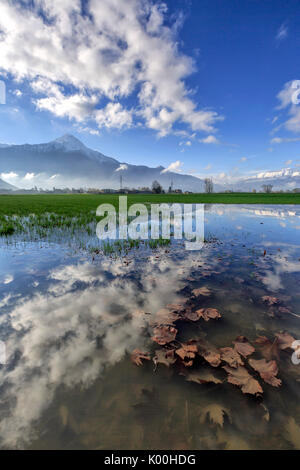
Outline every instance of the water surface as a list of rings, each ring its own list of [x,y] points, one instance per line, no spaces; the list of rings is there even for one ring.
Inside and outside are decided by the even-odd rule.
[[[139,368],[130,359],[131,352],[137,348],[153,356],[160,347],[151,340],[158,312],[167,305],[191,298],[193,289],[207,287],[212,295],[196,299],[198,308],[217,308],[223,317],[218,320],[176,323],[178,343],[197,338],[208,341],[217,348],[231,346],[237,336],[244,335],[253,345],[259,335],[273,340],[276,333],[284,331],[300,340],[300,245],[300,209],[296,206],[230,206],[214,205],[206,207],[205,234],[214,240],[198,252],[187,252],[181,243],[153,251],[141,248],[132,251],[124,257],[92,256],[83,250],[75,251],[66,244],[28,243],[2,244],[0,251],[0,339],[6,343],[8,364],[0,366],[0,440],[2,448],[65,449],[300,449],[300,366],[291,364],[291,351],[280,351],[278,366],[282,387],[275,388],[267,384],[254,372],[264,391],[262,398],[243,394],[239,388],[228,383],[225,371],[220,367],[213,371],[220,380],[219,384],[198,384],[186,380],[186,374],[201,369],[212,370],[200,357],[188,371],[178,362],[169,367],[148,360]],[[288,313],[271,308],[261,299],[265,296],[275,296]]]

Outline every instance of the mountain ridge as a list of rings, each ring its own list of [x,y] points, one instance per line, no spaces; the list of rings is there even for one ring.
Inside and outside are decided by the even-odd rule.
[[[47,143],[35,144],[11,145],[0,147],[0,168],[2,172],[8,173],[15,172],[18,176],[19,187],[22,182],[29,184],[25,177],[29,174],[34,175],[34,184],[44,188],[57,187],[86,187],[119,189],[120,185],[120,176],[122,176],[123,187],[151,187],[153,180],[158,180],[166,190],[173,181],[175,188],[199,192],[203,190],[203,181],[193,176],[172,172],[162,172],[166,169],[162,166],[154,168],[143,165],[135,165],[123,163],[96,150],[92,150],[86,146],[77,138],[69,134],[65,135]]]

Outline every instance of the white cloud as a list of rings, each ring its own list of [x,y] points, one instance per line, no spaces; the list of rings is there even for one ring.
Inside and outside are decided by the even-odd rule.
[[[8,180],[6,181],[15,180],[18,176],[18,174],[12,171],[8,173],[1,173],[1,179],[6,180],[4,181]]]
[[[128,169],[128,165],[124,164],[122,164],[114,171],[118,172],[119,171],[123,171]]]
[[[293,163],[293,160],[287,160],[285,163],[285,165],[289,166],[290,165]]]
[[[5,276],[3,283],[6,284],[6,285],[11,283],[12,281],[13,283],[14,277],[14,276],[10,274],[9,274]]]
[[[17,89],[13,91],[13,94],[18,97],[21,97],[23,94],[21,90]]]
[[[29,80],[34,93],[40,95],[33,100],[39,110],[46,110],[59,117],[73,119],[78,122],[93,121],[100,127],[115,127],[119,129],[139,123],[157,131],[160,136],[176,131],[175,126],[180,122],[194,131],[212,132],[217,121],[223,119],[215,111],[204,109],[198,109],[184,81],[194,70],[194,63],[191,58],[179,52],[176,35],[178,23],[171,27],[165,24],[166,5],[161,2],[154,3],[150,0],[90,0],[86,6],[88,14],[82,15],[81,0],[64,0],[56,3],[51,0],[40,0],[17,2],[2,0],[0,6],[1,54],[1,70],[10,73],[19,81]],[[137,104],[134,110],[127,106],[128,98],[132,96]]]
[[[212,135],[210,135],[200,140],[201,143],[208,144],[219,144],[219,140],[214,136]]]
[[[300,138],[287,138],[275,137],[269,142],[272,144],[276,144],[287,143],[300,141]]]
[[[178,160],[178,161],[171,163],[168,167],[161,171],[161,175],[162,174],[169,172],[180,172],[182,171],[181,168],[183,164],[182,162]]]
[[[26,173],[25,178],[24,176],[24,180],[29,181],[33,179],[34,179],[35,175],[35,173]]]
[[[296,133],[300,133],[300,80],[293,80],[286,83],[283,88],[278,94],[277,97],[280,102],[278,109],[287,109],[289,117],[285,122],[275,129],[276,131],[283,127],[289,131]]]
[[[279,28],[276,35],[276,39],[279,41],[281,41],[288,37],[288,28],[286,24],[284,22]]]
[[[246,162],[247,161],[247,157],[243,156],[245,157],[243,157],[239,160],[242,162]]]

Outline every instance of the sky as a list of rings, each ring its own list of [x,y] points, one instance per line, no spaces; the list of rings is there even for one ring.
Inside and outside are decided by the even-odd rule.
[[[300,167],[300,0],[168,0],[163,2],[152,0],[0,0],[0,78],[6,87],[6,104],[0,104],[0,142],[14,144],[47,142],[69,132],[88,146],[123,162],[153,166],[161,165],[172,170],[201,177],[212,176],[219,181],[253,175],[259,172]]]

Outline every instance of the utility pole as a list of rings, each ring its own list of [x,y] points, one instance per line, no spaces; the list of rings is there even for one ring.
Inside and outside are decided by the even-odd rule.
[[[120,176],[120,191],[122,191],[123,187],[123,178],[121,174]]]

